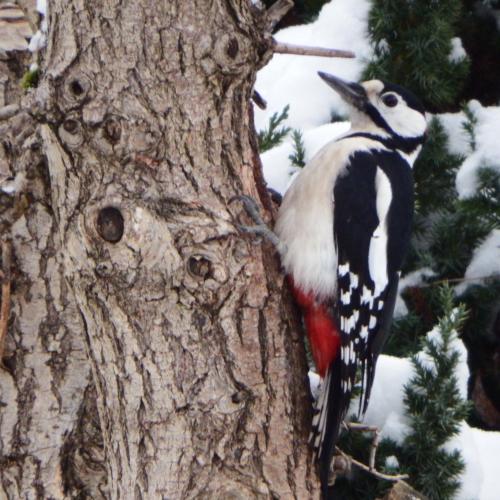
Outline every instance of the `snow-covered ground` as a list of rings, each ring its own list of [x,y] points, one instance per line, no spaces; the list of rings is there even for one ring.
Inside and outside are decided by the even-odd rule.
[[[338,97],[317,75],[317,71],[324,71],[348,80],[358,80],[372,52],[367,35],[367,21],[371,3],[367,0],[335,0],[324,6],[319,17],[314,23],[282,30],[275,36],[278,40],[291,43],[350,50],[356,53],[356,59],[331,59],[282,55],[276,55],[259,73],[255,87],[268,102],[268,110],[255,109],[257,130],[266,128],[271,115],[289,105],[289,117],[283,124],[302,131],[308,161],[324,144],[349,130],[349,123],[345,121],[330,123],[332,116],[346,116],[346,109]],[[484,107],[474,100],[468,105],[477,120],[475,141],[477,146],[472,152],[469,138],[462,125],[466,119],[464,113],[438,115],[450,138],[449,151],[466,157],[457,175],[457,190],[462,198],[475,193],[477,167],[486,160],[491,167],[500,169],[500,142],[497,137],[500,121],[500,107]],[[487,432],[472,428],[463,421],[459,434],[448,443],[446,447],[460,449],[466,465],[462,480],[462,486],[457,498],[461,500],[492,500],[500,498],[496,484],[499,470],[497,458],[500,453],[500,432]],[[379,360],[370,405],[364,422],[380,427],[383,435],[401,442],[408,431],[408,421],[404,413],[403,388],[414,373],[410,360],[382,355]],[[269,186],[284,194],[298,169],[290,164],[289,156],[293,149],[292,140],[288,136],[280,146],[262,154],[264,174]],[[476,251],[467,271],[466,278],[500,272],[500,231],[494,231]],[[462,393],[465,398],[468,373],[465,348],[457,338],[454,346],[462,355],[457,374]],[[431,269],[423,269],[401,279],[401,287],[417,284],[424,276],[432,275]],[[464,57],[460,39],[455,39],[450,57]],[[404,303],[399,299],[396,312],[400,315],[406,314]],[[311,387],[317,386],[318,377],[311,373]]]

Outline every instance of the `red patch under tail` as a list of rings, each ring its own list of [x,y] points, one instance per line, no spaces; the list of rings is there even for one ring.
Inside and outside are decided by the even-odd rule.
[[[295,286],[293,279],[289,278],[290,283],[295,299],[302,310],[311,347],[313,357],[319,374],[323,379],[328,368],[337,356],[340,348],[340,335],[334,319],[323,304],[317,302],[313,293],[305,293],[299,288]]]

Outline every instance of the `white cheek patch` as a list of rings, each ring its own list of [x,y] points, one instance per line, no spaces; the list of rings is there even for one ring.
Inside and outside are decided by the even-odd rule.
[[[421,113],[407,106],[405,102],[399,97],[399,103],[393,108],[385,106],[380,100],[376,106],[376,107],[383,118],[395,133],[403,137],[417,137],[422,135],[425,133],[427,126],[427,122],[425,116]]]

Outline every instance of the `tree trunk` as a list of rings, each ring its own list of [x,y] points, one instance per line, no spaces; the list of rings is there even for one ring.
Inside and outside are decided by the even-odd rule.
[[[8,345],[9,371],[0,374],[3,408],[0,423],[2,463],[0,479],[7,498],[62,498],[70,496],[125,498],[309,498],[317,496],[316,478],[307,444],[309,408],[305,359],[301,339],[290,318],[289,300],[273,249],[242,237],[235,227],[242,208],[233,196],[246,193],[265,202],[249,101],[257,68],[268,60],[270,47],[264,14],[247,1],[215,0],[157,2],[146,0],[132,2],[51,0],[48,43],[42,80],[32,96],[32,112],[39,124],[30,149],[24,143],[11,153],[27,173],[27,208],[19,215],[20,194],[10,208],[16,272]],[[96,399],[101,433],[95,419]]]

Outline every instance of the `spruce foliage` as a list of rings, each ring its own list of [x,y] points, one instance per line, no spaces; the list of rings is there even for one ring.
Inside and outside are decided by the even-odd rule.
[[[366,68],[365,79],[376,78],[398,83],[415,92],[424,102],[427,108],[433,111],[449,109],[456,107],[456,99],[462,91],[469,68],[467,59],[451,60],[452,40],[456,35],[456,26],[461,16],[462,2],[458,0],[444,0],[429,2],[425,0],[414,0],[410,2],[388,2],[384,0],[374,0],[369,20],[370,35],[375,46],[375,57]]]
[[[286,105],[280,113],[276,112],[270,117],[268,128],[263,130],[258,133],[258,143],[260,152],[262,153],[279,145],[283,139],[290,131],[290,127],[285,126],[281,124],[288,118],[289,105]]]
[[[301,168],[305,167],[305,148],[301,131],[297,129],[295,129],[292,134],[293,147],[294,147],[293,154],[289,155],[289,159],[294,166]]]
[[[459,476],[465,466],[458,450],[448,451],[444,445],[454,435],[458,434],[460,422],[468,416],[469,404],[461,398],[455,373],[460,354],[452,346],[466,318],[465,308],[461,305],[454,307],[454,295],[452,289],[446,286],[439,290],[439,299],[443,314],[437,327],[428,334],[424,342],[422,353],[411,358],[416,373],[405,388],[405,404],[411,427],[411,432],[405,439],[401,452],[400,459],[402,466],[410,475],[410,481],[418,490],[432,499],[452,499],[460,485]]]

